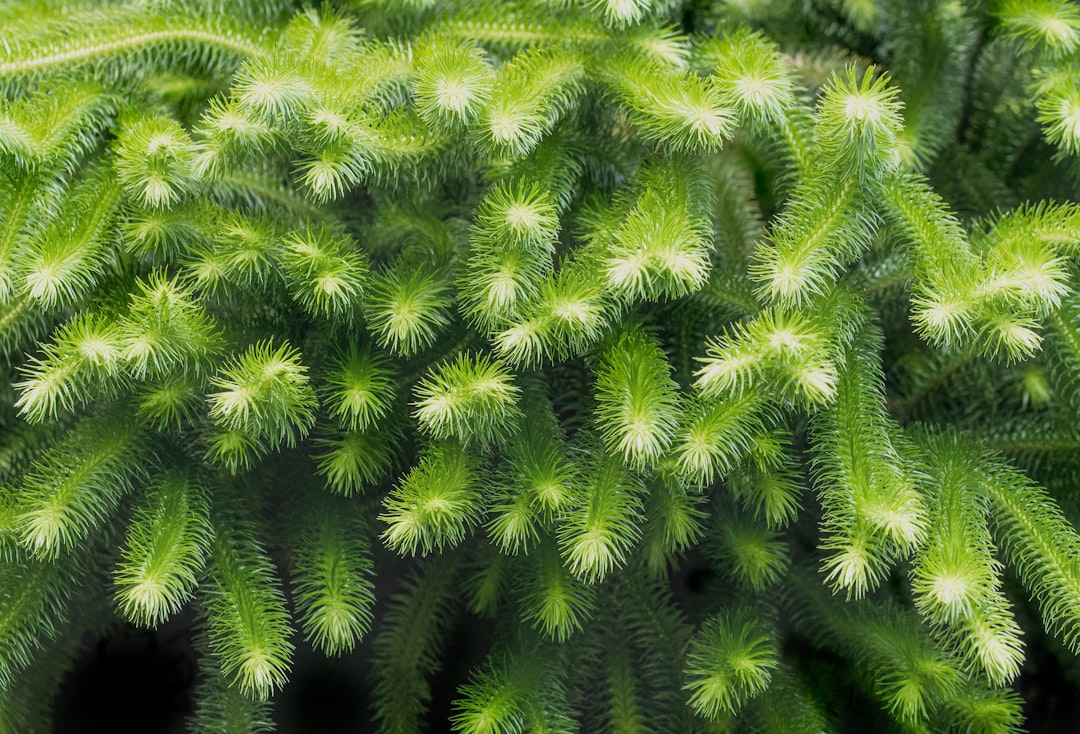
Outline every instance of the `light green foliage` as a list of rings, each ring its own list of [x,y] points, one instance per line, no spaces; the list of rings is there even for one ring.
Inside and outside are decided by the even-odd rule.
[[[1057,54],[1066,54],[1080,46],[1080,14],[1074,6],[1063,0],[1037,0],[1030,2],[1010,0],[1001,4],[997,12],[1008,35],[1024,39],[1033,45],[1041,46]]]
[[[574,576],[561,561],[554,542],[545,538],[528,557],[528,563],[522,564],[526,571],[519,584],[522,608],[522,618],[532,624],[533,628],[550,638],[563,642],[580,629],[595,607],[596,595],[593,589]]]
[[[617,567],[623,565],[629,552],[640,536],[641,510],[641,488],[637,479],[614,457],[603,457],[588,468],[581,480],[574,506],[568,509],[558,531],[559,542],[562,554],[571,573],[590,584],[602,580]]]
[[[747,121],[747,131],[753,133],[760,127],[764,129],[783,124],[786,112],[793,106],[794,84],[790,74],[777,50],[767,39],[746,29],[740,29],[732,33],[703,40],[698,51],[698,63],[715,76],[715,83],[738,113],[735,119]]]
[[[127,311],[117,326],[121,356],[128,372],[136,379],[173,377],[180,373],[203,375],[211,369],[211,360],[219,355],[222,346],[219,332],[213,317],[198,307],[192,293],[174,280],[168,280],[160,271],[137,283],[138,292],[133,295]]]
[[[932,520],[926,549],[921,553],[914,569],[912,588],[916,596],[916,608],[935,623],[949,628],[960,637],[959,654],[973,657],[992,681],[1002,683],[1016,676],[1023,653],[1018,627],[1000,590],[999,564],[993,557],[994,546],[986,524],[983,505],[976,499],[981,490],[978,479],[966,471],[963,445],[950,436],[943,436],[927,447],[938,471],[935,477],[936,512]]]
[[[642,551],[647,568],[658,577],[664,577],[669,567],[676,567],[681,556],[695,545],[704,534],[703,520],[709,516],[702,508],[705,500],[676,476],[668,474],[659,477],[648,489],[644,513],[648,520],[643,532]]]
[[[174,206],[191,186],[191,166],[193,155],[193,143],[183,128],[172,118],[137,117],[130,125],[124,128],[117,145],[116,170],[119,182],[138,205],[151,209]]]
[[[142,464],[145,448],[145,438],[137,434],[136,425],[120,423],[116,414],[83,419],[70,435],[72,440],[53,447],[39,457],[25,474],[18,494],[13,521],[20,545],[36,558],[55,559],[59,554],[71,551],[109,519],[125,494],[131,490],[133,480],[144,472]]]
[[[675,458],[680,473],[692,481],[705,486],[713,484],[714,479],[726,476],[750,450],[752,445],[760,435],[767,432],[765,425],[768,403],[762,395],[749,395],[723,400],[699,400],[692,403],[686,417],[683,430],[679,434]]]
[[[464,43],[454,43],[435,37],[428,46],[419,49],[414,91],[418,113],[431,125],[451,131],[476,121],[491,95],[494,84],[494,73],[480,49],[473,45]]]
[[[670,163],[648,168],[641,175],[642,193],[622,221],[609,233],[601,229],[596,239],[603,244],[600,264],[606,277],[605,287],[629,301],[675,298],[697,290],[704,284],[709,272],[703,214],[708,207],[708,195],[691,164],[677,158]]]
[[[327,430],[312,442],[321,450],[313,455],[318,465],[319,474],[325,477],[328,488],[345,495],[351,495],[376,482],[386,473],[393,456],[394,446],[398,433],[392,425],[377,428],[357,429],[339,431]]]
[[[244,29],[240,18],[212,14],[197,6],[188,12],[162,13],[143,3],[123,3],[95,8],[92,3],[73,13],[47,12],[35,19],[32,9],[24,23],[18,16],[5,29],[6,51],[0,65],[0,74],[9,89],[70,71],[109,80],[119,77],[138,77],[196,60],[206,69],[226,74],[239,58],[262,55],[264,51],[256,34]]]
[[[309,507],[301,509],[302,519],[298,535],[295,574],[296,603],[301,625],[307,637],[319,649],[330,656],[350,651],[370,628],[374,599],[372,582],[370,578],[371,561],[355,513],[345,510],[342,503],[316,496]]]
[[[721,91],[712,79],[668,67],[654,59],[634,52],[607,62],[602,73],[614,91],[629,109],[631,119],[644,137],[662,142],[679,151],[713,150],[719,148],[731,134],[734,118]]]
[[[378,519],[388,526],[381,536],[388,546],[402,554],[426,554],[459,544],[481,515],[482,503],[476,460],[459,445],[449,443],[435,446],[424,453],[419,463],[384,500],[385,511]]]
[[[98,394],[113,391],[118,371],[119,345],[113,324],[104,316],[83,312],[73,318],[57,330],[52,344],[43,347],[41,357],[36,357],[23,367],[25,379],[17,384],[21,394],[16,405],[28,422],[36,423],[72,411],[76,406],[91,399],[84,390],[93,384]]]
[[[211,387],[217,390],[208,395],[209,408],[208,415],[223,432],[213,438],[211,457],[234,470],[246,459],[246,453],[234,447],[262,447],[276,448],[283,444],[292,446],[309,431],[313,423],[317,400],[308,380],[306,367],[299,362],[300,354],[286,343],[274,348],[272,344],[265,342],[251,347],[224,367],[219,375],[211,379]]]
[[[12,100],[5,100],[0,119],[0,148],[6,165],[21,169],[52,169],[69,167],[84,154],[93,148],[115,109],[116,101],[100,87],[91,83],[78,84],[70,81],[56,86],[52,95],[36,94]]]
[[[1015,565],[1022,582],[1038,600],[1048,627],[1055,630],[1071,649],[1076,650],[1078,643],[1075,601],[1080,590],[1080,570],[1077,563],[1077,545],[1080,540],[1074,527],[1065,520],[1060,511],[1043,490],[1010,467],[988,462],[983,465],[982,486],[989,494],[993,509],[992,526],[997,532],[1006,557]]]
[[[449,286],[439,272],[420,266],[400,262],[373,278],[370,295],[366,303],[366,319],[380,345],[391,353],[408,357],[431,345],[438,333],[449,324],[448,310],[451,303],[447,293]]]
[[[838,382],[836,401],[822,413],[816,427],[821,453],[816,457],[818,468],[817,479],[822,505],[828,509],[827,535],[822,546],[832,551],[825,561],[831,583],[857,597],[876,586],[889,563],[889,557],[905,556],[924,542],[928,520],[925,503],[915,485],[913,468],[901,452],[902,439],[893,438],[895,430],[883,411],[881,379],[873,345],[879,338],[874,332],[858,335],[850,348]]]
[[[936,721],[950,719],[955,727],[986,731],[1011,732],[1019,730],[1020,712],[1016,697],[1000,689],[993,690],[966,676],[961,661],[936,645],[912,613],[889,606],[876,606],[863,602],[838,611],[830,611],[825,600],[811,579],[796,583],[799,625],[819,624],[828,646],[849,657],[860,661],[866,676],[859,681],[900,722],[909,726],[925,727]]]
[[[91,566],[89,559],[76,552],[65,566],[37,560],[22,553],[5,558],[0,596],[4,611],[0,626],[0,640],[3,640],[5,653],[0,668],[0,687],[6,699],[17,691],[16,684],[42,653],[43,648],[57,635],[58,630],[71,615],[74,592]],[[10,721],[4,721],[4,726],[10,726]]]
[[[667,449],[677,428],[676,417],[679,411],[677,386],[669,377],[670,370],[659,348],[644,334],[629,332],[604,353],[597,380],[597,422],[601,425],[606,446],[612,454],[620,455],[629,466],[640,469],[655,464]]]
[[[117,602],[125,617],[138,624],[152,626],[163,622],[180,609],[191,597],[207,558],[212,537],[205,489],[195,479],[180,472],[171,472],[156,479],[143,504],[137,509],[125,543],[122,562],[116,569]]]
[[[292,233],[286,240],[282,257],[282,268],[293,299],[310,315],[348,323],[359,311],[358,304],[364,291],[367,272],[365,259],[353,242],[324,228]]]
[[[490,328],[520,319],[530,303],[535,302],[543,279],[550,273],[553,248],[559,227],[558,212],[552,195],[537,184],[518,179],[501,182],[490,191],[476,211],[468,264],[461,276],[459,297],[469,317],[482,328]]]
[[[520,393],[505,366],[482,355],[461,355],[456,360],[438,367],[416,386],[414,415],[422,431],[438,439],[454,437],[466,445],[472,443],[489,444],[506,436],[521,414],[515,403]]]
[[[280,585],[274,576],[272,560],[256,539],[237,497],[230,498],[233,505],[219,508],[213,518],[216,528],[206,583],[204,604],[209,646],[220,662],[220,674],[248,698],[263,702],[286,682],[294,648],[291,640],[290,617]]]
[[[451,719],[454,731],[475,734],[522,731],[565,732],[573,730],[566,698],[564,667],[559,666],[561,655],[557,646],[536,640],[522,630],[510,628],[497,646],[484,669],[476,672],[469,683],[460,689],[461,696],[455,706],[457,710]]]
[[[714,563],[741,588],[754,590],[759,592],[776,585],[783,577],[788,565],[788,548],[779,533],[770,529],[763,522],[731,508],[716,524],[707,535],[705,549]]]
[[[197,706],[191,721],[192,729],[198,731],[216,731],[232,734],[262,734],[274,731],[269,702],[254,700],[237,686],[230,686],[228,681],[215,666],[217,662],[204,636],[199,640],[200,658],[200,684],[197,689]]]
[[[198,659],[191,732],[274,732],[273,700],[320,655],[358,658],[370,671],[368,721],[349,722],[358,732],[512,734],[883,731],[1009,734],[1043,719],[1037,686],[1078,685],[1080,626],[1080,10],[1069,0],[447,0],[120,0],[0,0],[0,733],[50,731],[52,701],[88,640],[121,628],[188,627]]]
[[[326,401],[330,413],[345,430],[363,430],[373,425],[387,414],[392,398],[392,375],[384,361],[378,356],[360,352],[353,348],[347,355],[336,361],[325,379],[326,387]]]
[[[696,711],[710,719],[737,712],[747,700],[767,688],[771,679],[771,670],[777,665],[777,655],[769,633],[754,621],[748,610],[736,610],[722,613],[705,624],[692,644],[687,659],[689,679],[685,687],[691,692],[690,703]]]
[[[481,111],[477,134],[481,145],[492,154],[519,157],[528,154],[563,116],[574,108],[581,92],[580,80],[584,73],[584,65],[576,52],[557,48],[536,47],[520,54],[500,69],[490,101]]]
[[[520,431],[512,438],[506,449],[506,460],[497,470],[497,488],[492,497],[491,517],[487,525],[488,536],[502,551],[515,554],[528,548],[539,539],[540,527],[549,527],[552,520],[566,511],[574,501],[578,469],[568,456],[564,438],[542,386],[530,381],[524,385],[522,400],[523,417]]]
[[[109,246],[114,227],[119,195],[118,187],[108,180],[106,171],[97,167],[92,169],[58,201],[59,214],[37,237],[33,237],[14,270],[23,295],[41,308],[49,309],[59,306],[66,306],[87,295],[114,267]]]
[[[752,392],[754,384],[766,374],[784,399],[824,405],[835,398],[837,377],[830,343],[820,323],[797,312],[791,313],[775,310],[763,314],[749,322],[735,323],[731,332],[709,343],[706,357],[699,360],[705,365],[696,372],[696,387],[705,398],[718,398],[725,395],[738,396]]]

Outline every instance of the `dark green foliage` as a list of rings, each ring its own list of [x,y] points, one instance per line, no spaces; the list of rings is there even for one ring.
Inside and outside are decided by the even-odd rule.
[[[357,730],[502,734],[891,731],[1008,733],[1025,726],[1017,681],[1051,653],[1074,685],[1080,648],[1080,150],[1080,10],[1067,0],[766,0],[755,2],[644,0],[333,0],[320,6],[248,0],[0,1],[0,732],[48,732],[52,698],[85,638],[118,623],[155,628],[193,608],[198,671],[191,731],[273,732],[273,697],[288,683],[298,649],[369,662],[370,708]],[[465,661],[448,657],[459,630],[480,628]],[[430,709],[447,680],[457,685],[437,722]]]

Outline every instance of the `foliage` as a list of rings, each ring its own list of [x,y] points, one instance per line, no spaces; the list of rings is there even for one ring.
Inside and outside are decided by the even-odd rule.
[[[853,730],[1018,732],[1025,724],[1016,682],[1036,649],[1055,653],[1074,674],[1080,645],[1080,202],[1080,12],[1067,0],[772,0],[757,2],[642,0],[340,0],[313,9],[288,0],[9,1],[0,3],[0,563],[0,733],[50,731],[50,703],[83,638],[119,623],[154,628],[192,607],[200,662],[192,731],[271,732],[274,694],[287,685],[298,645],[341,656],[371,646],[371,725],[383,733],[424,730],[449,635],[462,620],[485,620],[480,661],[457,688],[447,724],[457,732],[811,732]]]

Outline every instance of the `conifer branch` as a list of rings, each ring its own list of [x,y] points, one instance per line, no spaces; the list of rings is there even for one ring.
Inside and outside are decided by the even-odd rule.
[[[273,563],[257,538],[250,522],[239,508],[227,505],[214,508],[215,541],[211,554],[207,582],[202,585],[202,603],[207,621],[208,643],[220,662],[220,674],[247,697],[256,701],[265,701],[286,682],[293,655],[292,631],[283,593],[275,578]]]
[[[191,597],[209,553],[213,532],[210,523],[206,491],[196,480],[179,472],[172,472],[159,477],[135,512],[135,518],[129,529],[121,563],[115,570],[116,598],[125,616],[137,624],[156,626],[177,612]]]
[[[431,692],[427,678],[440,668],[441,663],[439,651],[447,633],[454,601],[454,583],[458,577],[456,559],[452,556],[434,556],[426,561],[406,579],[374,644],[378,665],[373,668],[376,696],[375,716],[381,731],[390,734],[403,734],[416,729],[430,702]]]
[[[0,78],[6,86],[33,81],[61,69],[69,72],[85,66],[106,78],[117,75],[117,68],[108,66],[109,62],[121,62],[129,71],[139,71],[148,64],[160,66],[179,63],[186,58],[203,56],[210,69],[232,58],[259,57],[266,53],[260,39],[239,27],[233,27],[225,18],[215,21],[195,16],[183,17],[120,6],[112,11],[100,11],[77,18],[81,26],[56,22],[42,35],[19,39],[10,37],[4,45],[7,52],[0,57]]]
[[[1070,649],[1075,649],[1080,641],[1080,620],[1076,618],[1074,601],[1080,591],[1080,573],[1077,562],[1080,539],[1074,527],[1067,522],[1056,504],[1051,501],[1042,489],[1011,467],[994,461],[983,466],[982,486],[999,512],[991,517],[1006,556],[1033,597],[1039,599],[1046,626],[1061,636]]]
[[[340,512],[343,505],[316,498],[307,510],[297,543],[298,550],[294,575],[295,594],[299,620],[307,638],[328,655],[335,655],[352,650],[370,628],[374,601],[373,584],[370,578],[371,562],[353,512]]]
[[[117,508],[121,499],[131,490],[133,481],[143,474],[141,463],[146,453],[146,438],[138,434],[138,425],[122,423],[116,411],[99,417],[84,419],[73,432],[71,443],[53,447],[39,458],[32,470],[24,476],[15,519],[20,544],[36,558],[54,560],[63,552],[70,552],[102,525]]]
[[[817,732],[825,728],[1016,733],[1036,701],[1017,682],[1057,648],[1080,647],[1080,541],[1073,523],[1080,399],[1080,208],[1072,201],[1080,142],[1080,12],[1065,0],[771,3],[655,0],[513,1],[362,0],[302,10],[289,0],[142,0],[8,3],[0,8],[0,492],[0,733],[50,730],[50,705],[85,641],[123,625],[183,624],[196,606],[193,731],[273,732],[270,701],[289,682],[299,636],[321,655],[372,654],[369,724],[381,732],[659,731]],[[881,712],[848,705],[847,681]]]

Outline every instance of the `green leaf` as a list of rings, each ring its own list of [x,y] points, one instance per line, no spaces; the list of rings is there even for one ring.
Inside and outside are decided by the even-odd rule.
[[[678,427],[679,401],[676,383],[670,377],[671,368],[655,341],[635,329],[627,332],[603,354],[597,377],[597,422],[608,450],[622,457],[628,466],[638,469],[654,466],[671,444]]]
[[[403,554],[424,555],[458,545],[481,517],[482,500],[476,459],[458,445],[448,443],[434,446],[422,454],[419,464],[383,499],[384,512],[377,518],[388,526],[380,536],[391,549]]]
[[[193,188],[191,167],[194,154],[194,144],[179,123],[170,117],[137,116],[124,127],[117,144],[117,156],[114,164],[120,185],[143,206],[151,209],[172,207]]]
[[[610,457],[600,457],[583,478],[578,491],[578,503],[564,515],[558,529],[559,546],[567,567],[575,576],[589,584],[594,584],[604,580],[607,575],[625,564],[631,550],[641,535],[642,505],[640,484],[618,460]]]
[[[369,326],[376,336],[379,345],[394,354],[411,356],[432,345],[437,335],[450,323],[448,311],[451,302],[447,293],[449,285],[438,271],[399,262],[393,267],[373,277],[365,304],[365,313]]]
[[[329,656],[350,652],[370,628],[373,615],[374,585],[371,579],[371,559],[354,513],[340,511],[345,508],[338,502],[315,502],[301,530],[297,546],[296,565],[293,574],[297,612],[305,636],[320,650]]]
[[[522,618],[530,623],[532,627],[547,637],[562,642],[578,631],[591,616],[596,604],[596,590],[572,575],[560,559],[557,546],[549,539],[543,539],[523,564],[528,571],[520,577],[518,592],[522,606]]]
[[[213,531],[210,525],[206,490],[192,477],[178,471],[165,474],[157,478],[143,500],[136,508],[134,520],[129,527],[121,562],[114,571],[116,601],[126,618],[136,624],[153,627],[161,624],[178,611],[192,596],[209,554]]]
[[[334,321],[349,323],[358,314],[368,275],[367,262],[355,243],[324,226],[291,233],[285,240],[281,257],[282,268],[292,297],[303,309],[314,316],[322,316]]]
[[[735,609],[721,614],[707,621],[693,641],[687,659],[687,682],[683,689],[691,691],[690,704],[699,714],[711,719],[719,719],[721,715],[735,713],[749,700],[768,688],[774,670],[778,663],[776,644],[768,630],[761,625],[748,609]]]
[[[216,535],[207,581],[201,586],[202,605],[206,614],[209,644],[219,658],[221,674],[248,697],[256,701],[265,701],[287,681],[294,651],[289,615],[274,565],[261,542],[256,537],[250,523],[235,509],[218,510],[214,520]]]
[[[578,102],[582,87],[581,82],[584,75],[584,65],[579,55],[568,49],[537,47],[521,53],[500,69],[496,79],[495,90],[480,115],[478,130],[481,145],[487,150],[498,155],[521,157],[530,152],[554,127],[558,120],[574,108]]]
[[[512,433],[522,413],[516,404],[521,390],[515,385],[509,372],[501,363],[486,356],[462,354],[456,360],[441,365],[425,377],[414,389],[416,400],[413,414],[423,431],[437,439],[457,438],[465,446],[476,443],[484,446],[504,440]]]
[[[230,361],[210,383],[219,391],[209,394],[210,418],[225,431],[238,431],[256,441],[265,440],[269,446],[276,448],[282,444],[294,446],[297,440],[305,437],[314,423],[317,400],[308,380],[307,369],[300,361],[300,352],[284,342],[275,348],[268,341],[251,346],[238,357]]]
[[[144,473],[142,462],[146,454],[146,438],[135,423],[124,421],[119,409],[98,417],[85,419],[66,436],[66,440],[43,454],[24,477],[19,497],[16,521],[21,545],[38,558],[55,560],[61,553],[74,551],[115,513],[121,500]]]

